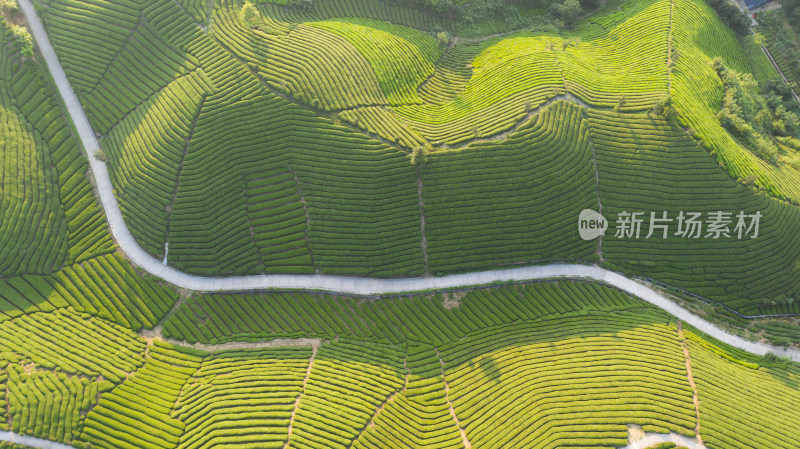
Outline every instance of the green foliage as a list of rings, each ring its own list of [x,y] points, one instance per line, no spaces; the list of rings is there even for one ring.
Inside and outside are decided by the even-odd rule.
[[[756,154],[772,163],[778,163],[779,150],[772,136],[796,137],[800,136],[800,120],[795,112],[798,108],[793,103],[791,94],[783,83],[774,82],[764,87],[768,90],[766,95],[762,95],[760,87],[751,74],[742,74],[728,68],[721,59],[715,59],[712,64],[723,81],[725,90],[721,110],[718,115],[721,124],[738,138],[746,143]]]
[[[613,109],[615,112],[619,112],[625,105],[627,101],[627,99],[625,95],[621,95],[617,103],[614,107]]]
[[[290,0],[290,5],[298,9],[307,11],[312,9],[314,5],[314,0]]]
[[[26,27],[21,25],[11,25],[10,30],[12,37],[13,37],[20,52],[24,57],[31,58],[34,56],[33,39]]]
[[[0,280],[0,322],[10,320],[28,313],[45,312],[69,306],[80,312],[87,312],[132,329],[152,328],[178,298],[175,292],[158,284],[151,278],[143,278],[137,273],[117,254],[87,260],[80,265],[68,266],[50,276],[19,276]]]
[[[793,423],[800,418],[800,410],[796,405],[800,399],[800,391],[795,387],[800,379],[800,371],[795,364],[764,366],[758,369],[751,369],[739,363],[734,363],[705,346],[698,339],[690,338],[689,343],[693,376],[697,387],[697,394],[702,400],[700,423],[703,442],[710,447],[742,448],[752,444],[744,442],[769,441],[769,447],[788,449],[800,444],[800,438]],[[723,353],[732,358],[763,362],[763,358],[747,354],[727,346]],[[739,424],[743,422],[750,423],[745,426]]]
[[[417,87],[425,81],[434,71],[435,65],[443,51],[433,38],[416,30],[375,21],[350,19],[309,23],[313,26],[340,35],[352,43],[367,60],[383,92],[390,103],[396,105],[419,102],[416,92]]]
[[[397,4],[406,6],[412,5],[423,10],[425,14],[439,18],[443,22],[453,22],[453,28],[457,29],[457,35],[471,35],[480,36],[522,29],[534,29],[555,31],[556,27],[554,18],[549,15],[525,13],[523,9],[531,6],[518,1],[500,0],[390,0]],[[538,9],[542,6],[538,4],[534,6]]]
[[[783,357],[778,356],[771,352],[767,352],[763,357],[764,361],[771,364],[785,363],[790,361],[790,359]]]
[[[421,166],[425,164],[428,160],[428,154],[431,149],[427,146],[418,146],[413,149],[410,155],[410,161],[413,166]]]
[[[107,154],[104,150],[101,149],[97,149],[94,154],[95,158],[105,163],[109,163],[111,161],[110,160]]]
[[[0,0],[0,10],[12,12],[18,12],[19,8],[17,1],[18,0]]]
[[[0,323],[0,328],[4,337],[0,344],[0,353],[7,351],[18,354],[44,370],[58,370],[65,373],[96,378],[100,376],[115,383],[126,377],[128,373],[141,365],[145,345],[134,332],[90,315],[77,313],[73,310],[65,309],[46,313],[33,313]]]
[[[451,38],[448,32],[446,31],[441,31],[436,34],[436,39],[440,46],[445,47],[446,47],[450,44]]]
[[[796,21],[800,18],[800,1],[796,0],[781,0],[779,2],[787,17]]]
[[[445,308],[451,293],[384,298],[379,301],[363,302],[362,298],[336,297],[329,295],[291,295],[272,293],[253,295],[199,295],[191,299],[164,323],[164,336],[189,342],[218,343],[234,340],[252,340],[307,336],[329,339],[342,338],[397,344],[414,341],[435,345],[457,341],[469,333],[477,332],[487,324],[511,324],[518,320],[535,320],[563,315],[574,316],[582,310],[627,310],[641,306],[639,301],[616,290],[594,284],[576,281],[544,283],[468,291],[461,299],[457,308]],[[305,311],[302,320],[295,309]]]
[[[788,248],[778,243],[794,232],[787,229],[800,229],[800,211],[794,206],[753,191],[730,179],[729,174],[714,164],[706,151],[677,126],[668,122],[641,114],[620,114],[607,111],[589,111],[588,115],[599,175],[599,193],[604,215],[610,220],[622,211],[667,211],[671,222],[672,235],[663,238],[658,233],[647,240],[643,231],[641,238],[617,238],[610,229],[603,239],[603,256],[609,268],[661,280],[670,279],[669,284],[683,287],[698,294],[717,300],[745,314],[754,315],[768,313],[799,313],[798,304],[781,304],[762,306],[757,298],[777,299],[782,295],[794,297],[800,294],[800,280],[790,269],[800,255],[800,247]],[[680,210],[699,212],[705,221],[709,213],[721,210],[731,212],[731,238],[714,239],[708,236],[704,227],[701,238],[691,239],[674,235]],[[752,214],[761,210],[759,237],[738,239],[734,229],[739,211]],[[693,182],[687,182],[686,171],[693,172]],[[649,225],[649,213],[645,213],[643,229]],[[772,247],[767,241],[775,242],[779,247]],[[782,218],[766,219],[767,215]],[[740,264],[745,260],[754,264]]]
[[[581,209],[597,206],[588,127],[580,108],[569,102],[559,101],[546,108],[502,141],[477,142],[458,152],[438,151],[430,155],[430,161],[423,174],[423,195],[430,270],[447,272],[473,270],[517,260],[592,260],[597,244],[580,240],[577,233],[562,232],[571,226]],[[562,203],[561,198],[571,198],[568,204]],[[457,233],[453,228],[454,222],[459,222]],[[542,238],[531,239],[532,234]]]
[[[676,120],[678,113],[673,103],[673,99],[671,95],[666,95],[658,100],[651,112],[657,116],[663,117],[666,120],[671,122]]]
[[[757,323],[755,332],[761,332],[771,344],[784,347],[792,345],[800,345],[800,326],[797,321],[790,319],[785,320],[771,320]],[[787,298],[787,302],[790,300],[795,303],[794,298]],[[780,361],[780,363],[785,363],[785,361]]]
[[[260,13],[252,2],[246,1],[243,5],[240,11],[239,16],[239,20],[242,25],[247,28],[254,28],[261,22]]]
[[[83,414],[97,403],[97,398],[100,392],[99,383],[95,378],[89,378],[43,370],[28,371],[18,364],[10,365],[5,368],[9,376],[7,396],[11,426],[9,430],[22,435],[28,435],[52,441],[69,444],[79,436],[84,421]]]
[[[192,449],[208,447],[209,428],[227,435],[214,438],[214,445],[226,444],[236,448],[243,433],[251,434],[247,443],[261,447],[278,447],[286,442],[288,435],[287,431],[296,400],[303,391],[303,381],[312,352],[310,348],[280,348],[276,349],[231,351],[217,352],[205,359],[202,365],[185,384],[174,407],[173,414],[186,425],[181,438],[180,449]],[[220,421],[222,415],[230,418]]]
[[[580,2],[577,0],[564,0],[560,3],[556,2],[551,4],[548,11],[555,17],[562,21],[569,28],[571,28],[575,21],[583,12]]]
[[[44,68],[31,59],[20,60],[11,56],[15,46],[3,44],[14,40],[4,24],[0,24],[0,128],[3,170],[6,174],[3,186],[3,205],[0,209],[0,234],[4,235],[0,247],[0,278],[24,274],[45,274],[54,272],[63,266],[113,251],[113,243],[108,233],[103,216],[85,174],[89,164],[70,129]]]
[[[706,57],[710,54],[724,55],[738,71],[748,64],[736,37],[704,2],[696,0],[637,0],[607,7],[588,20],[576,23],[570,38],[550,32],[522,32],[480,40],[462,39],[445,51],[434,38],[438,30],[461,35],[461,25],[414,7],[367,0],[331,0],[303,12],[284,1],[260,2],[263,28],[254,35],[238,24],[241,3],[217,3],[206,33],[180,6],[197,18],[205,17],[191,1],[109,5],[62,0],[63,8],[50,8],[46,16],[57,51],[103,140],[116,193],[132,233],[146,250],[160,258],[169,242],[169,265],[194,274],[321,273],[373,276],[416,276],[426,268],[419,222],[424,219],[428,268],[433,274],[553,260],[596,261],[598,246],[567,232],[581,208],[617,200],[613,187],[633,197],[643,211],[658,210],[664,182],[679,190],[682,200],[697,200],[705,212],[709,203],[766,208],[792,233],[796,217],[745,188],[725,195],[738,187],[695,143],[700,141],[719,156],[731,173],[773,194],[800,192],[788,163],[781,172],[739,146],[716,120],[723,87]],[[777,245],[781,230],[776,227],[763,239],[748,243],[747,253],[740,247],[664,252],[674,263],[665,264],[658,277],[753,312],[761,306],[753,292],[763,285],[764,297],[795,296],[798,283],[788,269],[799,255],[796,244]],[[603,258],[627,270],[656,272],[663,265],[644,259],[637,242],[621,242],[607,253]],[[586,109],[559,103],[528,117],[550,98],[568,93],[587,105],[590,111],[617,109],[624,113],[586,119]],[[420,212],[418,173],[407,157],[413,148],[428,144],[437,148],[422,174],[423,208]],[[90,33],[70,33],[65,23],[96,21],[104,40],[101,45]],[[622,171],[650,187],[648,191],[612,181]],[[499,11],[498,5],[463,2],[460,7]],[[662,116],[689,128],[696,140],[661,120]],[[592,144],[597,150],[606,167],[595,174]],[[657,118],[641,115],[664,98]],[[733,264],[748,254],[758,254],[758,262]],[[664,60],[679,53],[671,72]]]
[[[663,442],[665,443],[660,443],[653,446],[648,447],[648,449],[680,449],[675,443],[669,442]]]
[[[191,351],[182,351],[167,344],[156,341],[148,350],[148,357],[145,365],[111,392],[102,396],[98,404],[86,416],[85,424],[80,439],[91,443],[94,449],[175,448],[184,432],[185,424],[176,418],[170,417],[170,412],[177,401],[182,388],[200,365],[202,358]],[[143,424],[148,426],[148,432],[137,431]]]
[[[785,7],[777,10],[765,11],[758,15],[759,30],[763,35],[765,44],[775,62],[789,82],[796,84],[800,82],[800,45],[797,40],[797,36],[800,29],[792,26],[792,13],[787,13]],[[795,9],[793,14],[797,14],[800,9]]]
[[[750,18],[746,11],[741,10],[737,3],[726,0],[708,0],[709,5],[716,11],[720,18],[725,24],[733,29],[739,36],[743,36],[747,35],[750,29]]]

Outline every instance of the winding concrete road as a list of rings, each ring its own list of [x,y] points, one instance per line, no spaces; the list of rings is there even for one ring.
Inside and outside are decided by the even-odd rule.
[[[348,294],[369,295],[449,289],[508,281],[522,281],[557,278],[575,278],[588,279],[611,285],[658,307],[715,338],[740,349],[760,355],[770,352],[789,357],[800,363],[800,350],[779,348],[764,344],[752,342],[728,333],[677,305],[652,288],[627,278],[620,274],[594,266],[571,264],[557,264],[514,268],[428,278],[381,279],[320,275],[262,275],[231,277],[200,277],[191,275],[165,265],[145,252],[133,238],[125,223],[115,196],[106,165],[93,155],[100,148],[97,138],[61,66],[40,20],[30,0],[17,0],[28,21],[31,31],[76,128],[87,155],[103,208],[114,238],[131,262],[144,270],[177,286],[192,290],[209,292],[284,289],[316,290]]]
[[[46,449],[76,449],[71,446],[35,437],[20,435],[12,432],[4,431],[0,431],[0,441],[8,442],[23,445],[28,447]]]

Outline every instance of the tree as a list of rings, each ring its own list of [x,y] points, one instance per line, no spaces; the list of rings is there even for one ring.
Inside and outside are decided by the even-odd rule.
[[[304,10],[309,10],[313,8],[313,0],[292,0],[291,4],[292,4],[293,7]]]
[[[566,27],[570,28],[574,22],[583,12],[580,2],[577,0],[565,0],[561,3],[553,3],[550,7],[549,12],[555,17],[563,21]]]
[[[613,109],[615,112],[619,112],[624,106],[626,103],[627,99],[625,95],[623,94],[619,99],[617,105],[615,105]]]
[[[672,103],[672,99],[671,95],[666,95],[659,100],[654,107],[652,112],[658,116],[660,116],[670,121],[674,120],[677,116],[677,111]]]
[[[764,361],[765,361],[772,364],[780,361],[780,357],[775,354],[772,352],[767,352],[763,357]]]
[[[740,73],[726,66],[722,59],[716,57],[711,63],[723,83],[724,90],[722,100],[722,107],[717,116],[722,126],[743,143],[755,154],[768,162],[775,164],[780,162],[780,150],[776,142],[780,138],[796,138],[800,132],[800,119],[797,115],[800,111],[791,93],[786,86],[776,82],[769,82],[761,86],[750,73]]]
[[[716,11],[721,20],[738,34],[741,36],[745,36],[749,33],[751,21],[750,16],[745,11],[741,10],[737,4],[729,0],[708,0],[709,5]]]
[[[414,166],[419,166],[423,165],[427,162],[428,158],[429,147],[426,145],[424,146],[418,146],[413,149],[410,158],[411,164]]]
[[[447,47],[450,43],[450,38],[451,40],[449,33],[446,31],[441,31],[436,34],[436,38],[439,45],[443,47]]]
[[[800,0],[780,0],[781,6],[785,13],[786,17],[790,17],[790,21],[795,21],[800,20]]]
[[[254,4],[247,0],[244,4],[240,12],[239,18],[240,22],[244,27],[249,28],[253,28],[259,23],[260,15]]]

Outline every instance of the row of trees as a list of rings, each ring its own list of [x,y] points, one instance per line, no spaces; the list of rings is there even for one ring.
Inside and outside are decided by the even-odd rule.
[[[800,0],[779,0],[783,11],[788,18],[790,23],[796,23],[800,22]]]
[[[466,27],[479,27],[484,23],[494,21],[502,21],[506,29],[513,29],[533,27],[543,30],[571,27],[574,21],[586,11],[596,8],[599,0],[558,0],[554,2],[543,0],[474,0],[458,3],[453,0],[394,0],[403,3],[426,9],[449,19],[461,22]],[[546,15],[533,16],[520,13],[520,8],[535,8],[548,10]]]
[[[747,13],[740,9],[738,5],[734,1],[728,0],[706,0],[709,4],[717,13],[722,21],[734,30],[738,35],[743,36],[747,35],[749,31],[751,20]]]
[[[800,138],[800,109],[794,101],[788,86],[780,80],[773,80],[762,86],[749,74],[739,73],[728,68],[721,58],[715,58],[712,65],[724,83],[724,93],[721,111],[717,114],[721,124],[759,156],[773,163],[777,163],[780,151],[776,141],[781,138]]]

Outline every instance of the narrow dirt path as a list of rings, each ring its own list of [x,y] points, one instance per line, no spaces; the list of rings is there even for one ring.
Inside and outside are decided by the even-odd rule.
[[[427,238],[425,232],[425,227],[426,225],[424,212],[423,189],[423,184],[421,176],[421,168],[417,166],[417,182],[418,198],[420,218],[421,245],[424,261],[423,277],[430,277],[428,253],[427,248]]]
[[[405,389],[407,388],[409,377],[407,372],[404,382],[403,387],[393,392],[376,408],[367,424],[360,430],[355,438],[351,442],[349,446],[350,447],[369,429],[375,427],[375,420],[385,409],[387,405],[395,401],[400,393],[405,393]]]
[[[688,381],[693,391],[693,403],[695,408],[696,418],[696,423],[695,430],[697,442],[702,445],[703,443],[700,431],[700,406],[699,397],[696,384],[693,375],[690,354],[686,338],[683,328],[683,323],[678,319],[677,326],[677,330],[683,352],[684,355]]]
[[[312,352],[304,379],[303,380],[301,392],[297,397],[294,404],[294,407],[291,414],[290,421],[288,428],[287,436],[287,440],[283,447],[284,449],[288,448],[291,440],[294,422],[296,413],[299,407],[300,401],[302,396],[305,392],[307,384],[319,346],[313,346]]]
[[[672,94],[672,80],[673,56],[673,24],[674,14],[675,0],[671,0],[670,7],[669,25],[669,29],[667,39],[667,43],[668,49],[666,65],[667,63],[667,80],[668,84],[667,89],[667,94],[670,95]]]
[[[291,167],[291,165],[287,165],[288,171],[292,174],[297,192],[304,211],[306,224],[304,232],[305,241],[305,245],[310,256],[312,269],[315,266],[314,257],[311,247],[309,233],[311,225],[311,219],[305,197],[302,190],[300,181],[297,175]]]
[[[595,175],[595,187],[596,197],[598,204],[598,213],[602,216],[603,210],[599,188],[600,180],[596,149],[591,133],[591,127],[587,132],[592,154],[592,158]],[[602,263],[604,260],[602,252],[603,234],[601,234],[598,238],[596,253],[598,254],[598,263]]]
[[[449,408],[449,411],[459,430],[465,449],[471,449],[472,445],[467,435],[465,430],[457,416],[449,395],[450,390],[448,382],[446,381],[444,368],[446,367],[441,357],[437,347],[436,349],[436,353],[441,365],[442,378],[445,389],[445,398]]]

